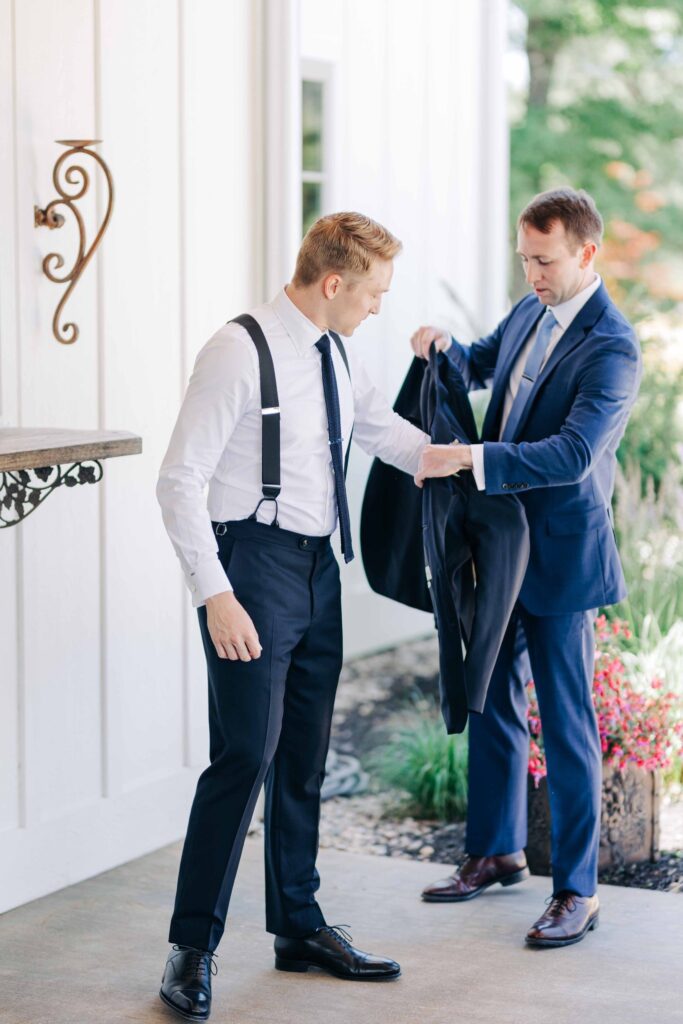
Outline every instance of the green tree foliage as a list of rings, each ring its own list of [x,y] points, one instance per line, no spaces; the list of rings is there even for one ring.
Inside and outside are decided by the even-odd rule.
[[[669,0],[665,3],[609,0],[517,0],[516,5],[527,17],[518,19],[516,46],[527,53],[529,73],[528,89],[511,130],[511,213],[513,218],[534,193],[563,184],[586,188],[594,197],[607,225],[599,269],[615,295],[633,316],[683,298],[683,182],[680,169],[683,164],[683,0]],[[514,277],[517,298],[525,289],[519,268]]]
[[[627,471],[637,466],[644,498],[649,478],[657,493],[666,477],[674,479],[679,487],[679,499],[682,494],[680,487],[681,480],[680,461],[683,436],[682,418],[679,411],[683,394],[683,373],[681,369],[668,367],[648,358],[637,402],[632,410],[627,429],[618,450],[619,462]]]

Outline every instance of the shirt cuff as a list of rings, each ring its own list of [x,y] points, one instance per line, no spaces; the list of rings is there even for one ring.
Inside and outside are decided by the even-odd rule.
[[[485,491],[484,447],[484,444],[474,444],[470,446],[473,465],[472,470],[475,482],[478,490]]]
[[[234,590],[217,555],[215,559],[205,562],[194,571],[186,576],[186,582],[191,593],[193,606],[198,607],[204,604],[208,598],[222,592]]]
[[[424,449],[427,445],[432,443],[431,437],[429,434],[422,432],[422,437],[416,449],[416,460],[414,463],[414,469],[411,470],[413,477],[417,474]]]

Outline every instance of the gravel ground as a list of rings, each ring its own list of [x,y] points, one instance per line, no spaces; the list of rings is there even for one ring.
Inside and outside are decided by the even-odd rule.
[[[386,651],[347,663],[342,673],[333,723],[332,746],[337,752],[363,758],[385,738],[400,712],[415,702],[419,705],[437,696],[438,652],[435,635]],[[370,792],[350,797],[335,797],[322,804],[320,846],[392,857],[404,857],[444,864],[458,863],[464,855],[464,824],[418,820],[396,814],[396,796],[374,791],[376,784],[371,783]],[[661,811],[661,855],[658,861],[602,872],[599,881],[614,884],[683,892],[683,799],[674,800],[664,797]]]

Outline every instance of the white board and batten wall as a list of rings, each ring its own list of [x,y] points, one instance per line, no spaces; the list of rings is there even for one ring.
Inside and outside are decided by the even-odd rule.
[[[438,280],[447,276],[481,317],[493,321],[504,305],[504,226],[483,186],[504,190],[504,117],[490,118],[501,84],[481,71],[499,68],[500,32],[491,32],[478,3],[429,0],[418,9],[404,0],[349,0],[341,4],[300,0],[135,0],[0,0],[0,426],[124,429],[143,436],[143,455],[106,461],[102,483],[57,492],[23,524],[0,532],[0,911],[12,907],[130,859],[182,836],[197,775],[207,759],[205,673],[195,618],[153,496],[156,476],[195,354],[221,322],[269,296],[286,281],[300,235],[300,76],[316,71],[328,79],[329,174],[323,207],[360,209],[386,223],[405,243],[384,312],[355,339],[379,385],[393,398],[409,363],[408,335],[417,324],[450,314]],[[33,205],[45,206],[54,195],[51,176],[60,138],[99,138],[117,188],[113,219],[99,252],[81,279],[66,310],[82,331],[75,346],[58,345],[50,323],[61,290],[41,276],[41,259],[49,251],[73,252],[74,232],[33,228]],[[431,629],[430,619],[370,594],[358,559],[343,571],[347,654],[376,648]],[[355,527],[369,460],[357,449],[351,460],[350,488]],[[92,188],[84,209],[90,228],[102,214],[103,190]],[[494,154],[497,169],[481,174],[480,158]]]

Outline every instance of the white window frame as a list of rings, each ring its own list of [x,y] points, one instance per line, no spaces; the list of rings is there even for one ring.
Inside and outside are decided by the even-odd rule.
[[[303,126],[299,143],[300,161],[300,189],[303,205],[303,183],[319,183],[321,187],[321,215],[333,212],[335,155],[334,119],[335,95],[335,68],[332,62],[306,59],[301,62],[301,81],[300,96],[303,91],[303,81],[319,82],[323,85],[322,114],[322,172],[303,171]]]

